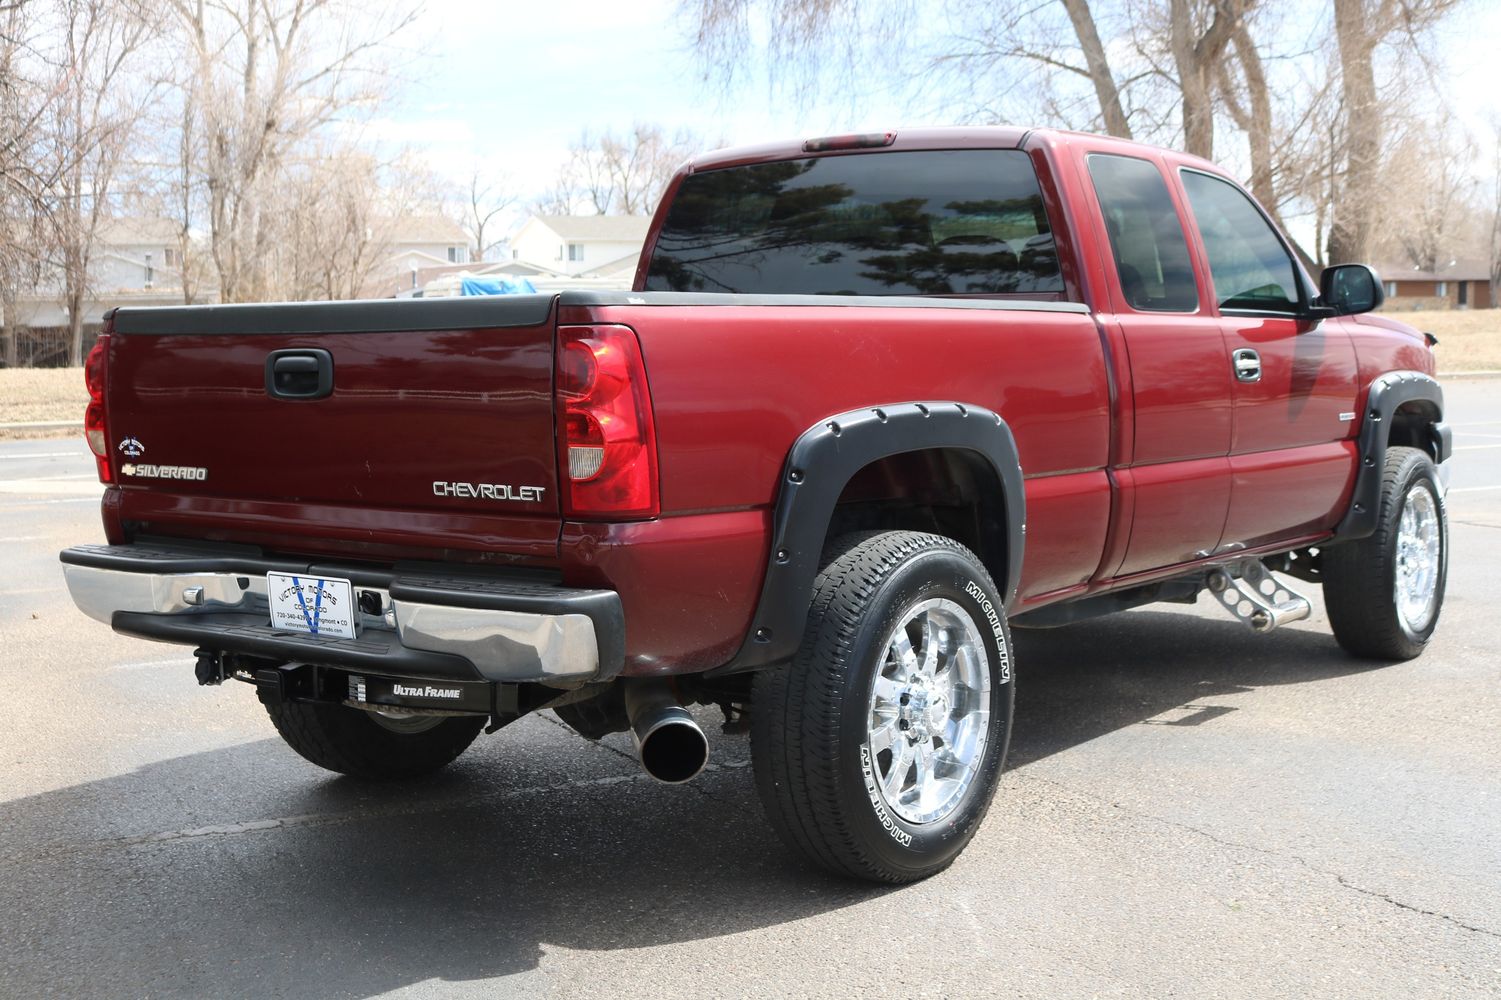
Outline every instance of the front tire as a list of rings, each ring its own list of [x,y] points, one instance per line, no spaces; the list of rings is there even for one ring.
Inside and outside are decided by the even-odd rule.
[[[977,831],[993,797],[1008,746],[1014,697],[1009,640],[1001,595],[976,555],[952,539],[929,534],[897,531],[849,536],[834,544],[833,556],[817,578],[803,642],[791,665],[758,673],[753,688],[752,756],[757,787],[770,821],[789,845],[834,873],[888,883],[904,883],[927,877],[949,866]]]
[[[269,716],[284,741],[303,758],[327,770],[367,780],[388,780],[414,777],[434,772],[455,760],[474,741],[486,722],[483,716],[384,718],[367,711],[337,705],[297,702],[265,705]]]
[[[1448,545],[1447,516],[1435,465],[1426,453],[1410,447],[1393,447],[1387,450],[1376,531],[1370,537],[1327,547],[1321,559],[1326,608],[1335,637],[1342,647],[1356,656],[1386,660],[1407,660],[1423,652],[1437,625],[1446,586]]]

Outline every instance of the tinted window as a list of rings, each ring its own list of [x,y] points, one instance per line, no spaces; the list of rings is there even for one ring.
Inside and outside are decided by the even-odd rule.
[[[832,156],[718,169],[688,176],[677,191],[656,244],[646,280],[647,290],[755,293],[968,295],[1060,293],[1064,290],[1052,236],[1034,171],[1025,152],[1005,150],[964,150]]]
[[[1128,304],[1136,310],[1193,312],[1198,306],[1197,291],[1183,230],[1158,167],[1146,160],[1112,155],[1092,155],[1088,159],[1090,173],[1102,210],[1122,290]]]
[[[1244,309],[1285,313],[1297,312],[1299,305],[1298,281],[1292,261],[1269,223],[1247,196],[1230,183],[1203,173],[1182,171],[1182,179],[1204,244],[1219,306],[1225,309]]]

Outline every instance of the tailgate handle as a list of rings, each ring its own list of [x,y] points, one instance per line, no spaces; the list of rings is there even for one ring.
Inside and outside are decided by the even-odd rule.
[[[329,396],[333,389],[333,362],[330,352],[320,349],[290,349],[274,351],[267,357],[265,374],[267,394],[274,398],[294,400],[313,400]]]

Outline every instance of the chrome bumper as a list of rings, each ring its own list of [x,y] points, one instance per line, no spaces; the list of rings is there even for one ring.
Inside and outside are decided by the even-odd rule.
[[[62,552],[64,575],[73,600],[84,614],[127,634],[221,650],[282,657],[289,662],[324,662],[381,672],[383,663],[395,675],[461,677],[467,663],[475,680],[570,684],[615,676],[623,663],[623,618],[615,592],[574,590],[524,578],[387,574],[385,578],[335,565],[288,564],[284,561],[137,546],[84,546]],[[270,626],[265,572],[294,572],[349,577],[371,612],[378,599],[379,613],[361,612],[358,637],[346,640],[278,631]],[[214,568],[192,569],[194,558]]]

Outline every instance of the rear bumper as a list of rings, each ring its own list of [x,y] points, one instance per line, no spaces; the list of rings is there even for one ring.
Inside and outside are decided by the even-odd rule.
[[[624,661],[624,622],[619,595],[612,591],[571,589],[520,571],[478,572],[447,566],[401,566],[388,570],[265,556],[251,547],[188,548],[171,545],[81,545],[60,554],[71,596],[82,612],[126,635],[295,662],[350,667],[382,675],[510,683],[537,682],[567,686],[617,676]],[[271,627],[266,593],[266,572],[349,578],[365,609],[355,640],[280,631]]]

